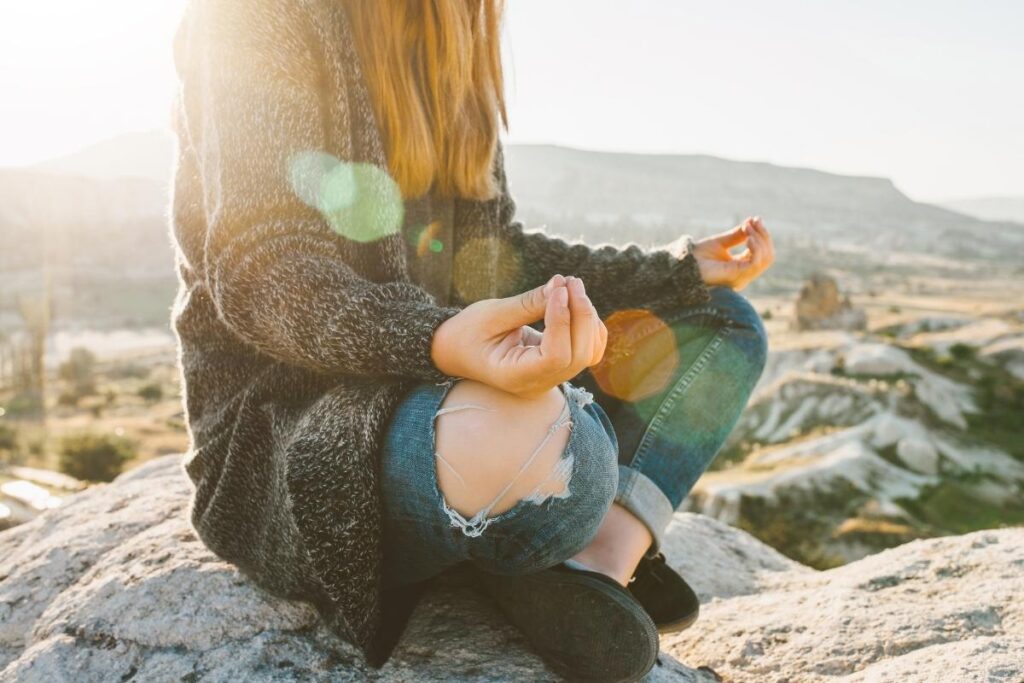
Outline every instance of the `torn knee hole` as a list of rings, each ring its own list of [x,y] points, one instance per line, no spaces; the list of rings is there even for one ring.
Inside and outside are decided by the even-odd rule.
[[[516,501],[494,515],[490,514],[500,502],[513,492],[513,486],[530,467],[542,452],[544,448],[563,427],[570,431],[573,425],[568,400],[574,400],[578,402],[592,400],[588,392],[581,390],[585,394],[565,392],[561,413],[548,427],[543,437],[517,471],[491,501],[469,517],[456,509],[448,500],[445,491],[441,491],[442,506],[452,526],[459,528],[467,537],[478,537],[494,521],[500,518],[522,503],[540,504],[552,498],[564,499],[570,497],[570,484],[575,458],[568,450],[568,440],[547,475],[526,493],[518,495]],[[499,412],[495,408],[478,403],[463,403],[438,408],[433,419],[459,411],[476,410]],[[451,462],[440,453],[435,444],[435,455],[439,464],[451,472],[463,489],[470,486],[466,479]],[[566,385],[571,390],[576,388]]]

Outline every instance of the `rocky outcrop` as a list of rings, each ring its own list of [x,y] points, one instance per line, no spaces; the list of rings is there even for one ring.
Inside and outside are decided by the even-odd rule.
[[[556,680],[485,599],[455,578],[444,580],[420,603],[390,661],[378,671],[367,667],[353,649],[324,630],[310,606],[269,596],[211,553],[197,540],[186,520],[188,487],[176,455],[152,461],[113,482],[69,497],[61,507],[0,535],[0,681],[466,681]],[[1002,530],[912,544],[821,574],[796,564],[742,532],[703,516],[679,513],[670,527],[666,549],[671,562],[688,576],[706,603],[700,622],[688,632],[663,639],[663,655],[650,681],[713,681],[712,668],[728,680],[877,680],[932,681],[937,671],[963,673],[959,680],[1018,680],[1024,668],[1024,612],[1012,591],[1024,576],[1024,530]]]
[[[843,329],[850,330],[862,330],[866,328],[867,320],[864,311],[853,307],[848,295],[841,296],[836,280],[825,273],[814,273],[805,283],[801,289],[795,305],[795,315],[792,327],[797,330]]]
[[[913,539],[965,532],[1019,519],[1024,512],[1024,461],[1017,452],[1014,413],[1024,388],[1008,369],[982,353],[980,349],[1024,336],[1020,325],[970,323],[961,320],[923,319],[876,335],[839,331],[796,334],[774,341],[763,376],[723,450],[731,465],[704,474],[687,500],[686,508],[747,529],[795,559],[822,568],[848,562]],[[940,336],[963,331],[962,336],[940,338],[952,355],[946,358],[934,351]]]
[[[766,591],[712,602],[702,610],[700,626],[664,640],[661,646],[684,661],[706,663],[728,680],[769,682],[798,681],[886,682],[891,681],[1024,681],[1024,608],[1018,596],[1024,583],[1024,529],[1004,529],[909,543],[827,572],[781,573]]]
[[[324,629],[310,605],[278,599],[255,587],[233,567],[217,559],[200,543],[187,523],[188,486],[177,455],[151,461],[108,484],[66,498],[64,505],[0,535],[0,682],[197,681],[451,681],[557,681],[487,600],[453,578],[427,596],[417,610],[390,661],[380,671],[367,667],[355,650]],[[713,676],[682,666],[666,654],[649,678],[653,681],[710,681]],[[752,572],[745,573],[744,585],[756,585]]]

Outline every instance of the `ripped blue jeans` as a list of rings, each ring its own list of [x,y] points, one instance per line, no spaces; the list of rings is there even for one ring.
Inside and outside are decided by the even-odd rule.
[[[730,434],[763,370],[768,342],[762,321],[745,297],[727,287],[711,287],[710,303],[679,308],[657,315],[645,310],[618,311],[607,317],[609,343],[604,362],[559,385],[567,400],[562,413],[551,425],[546,439],[559,429],[570,429],[568,443],[552,474],[566,481],[562,494],[525,496],[501,514],[490,515],[490,509],[512,485],[513,481],[489,504],[468,519],[449,506],[439,487],[437,469],[450,466],[435,449],[435,419],[468,406],[441,406],[453,382],[417,385],[408,393],[391,417],[381,457],[381,481],[384,509],[384,580],[404,584],[426,579],[466,560],[491,573],[512,574],[535,572],[571,558],[590,543],[613,502],[623,505],[645,524],[654,538],[647,555],[658,553],[672,515]],[[541,448],[542,442],[524,464],[521,473]]]

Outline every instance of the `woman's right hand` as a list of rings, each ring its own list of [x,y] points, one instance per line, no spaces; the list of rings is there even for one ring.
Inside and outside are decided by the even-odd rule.
[[[485,299],[471,304],[438,326],[433,337],[431,355],[436,366],[445,374],[475,380],[523,397],[538,396],[601,361],[607,342],[607,330],[586,294],[582,279],[555,275],[547,284],[514,296],[500,299]],[[544,319],[544,333],[539,333],[527,325]]]

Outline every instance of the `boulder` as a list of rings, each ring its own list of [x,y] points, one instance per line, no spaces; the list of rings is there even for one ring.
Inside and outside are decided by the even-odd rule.
[[[324,629],[310,605],[273,597],[207,551],[187,523],[188,485],[176,455],[152,460],[112,482],[68,497],[62,505],[0,535],[0,681],[162,681],[557,681],[486,599],[456,578],[445,578],[418,606],[390,661],[380,669],[369,668],[353,648]],[[1009,529],[915,543],[827,572],[816,572],[787,559],[745,533],[700,515],[678,513],[670,527],[665,549],[671,563],[687,576],[706,603],[699,623],[687,632],[663,638],[663,654],[648,681],[715,681],[716,671],[728,680],[883,680],[924,681],[956,679],[1018,680],[1024,668],[1024,614],[1014,592],[1024,574],[1024,530]]]
[[[0,680],[34,683],[132,681],[141,682],[258,681],[557,681],[518,633],[483,596],[455,578],[442,583],[420,603],[390,661],[378,671],[367,666],[357,651],[324,628],[311,605],[277,598],[256,587],[232,566],[216,558],[197,538],[187,522],[188,484],[177,454],[155,459],[107,484],[68,497],[62,506],[0,534]],[[665,654],[647,679],[662,682],[715,681],[710,673],[686,668]],[[746,585],[753,581],[748,571],[741,579]]]
[[[923,438],[905,437],[896,443],[896,455],[904,465],[913,471],[928,475],[938,475],[940,465],[940,455],[933,443]]]
[[[1012,528],[911,542],[826,572],[785,574],[767,591],[706,603],[697,627],[662,640],[662,648],[684,661],[705,663],[728,680],[771,683],[833,681],[853,682],[1024,681],[1024,608],[1018,596],[1024,583],[1024,529]]]

